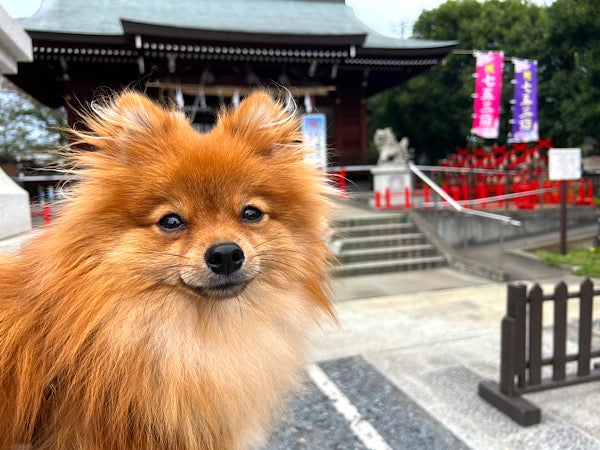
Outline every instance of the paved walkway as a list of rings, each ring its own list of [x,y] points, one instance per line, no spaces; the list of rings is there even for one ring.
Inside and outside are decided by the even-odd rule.
[[[339,323],[326,326],[311,348],[311,361],[325,366],[333,361],[354,361],[356,365],[367,364],[387,379],[456,440],[426,436],[419,440],[405,431],[406,439],[397,440],[391,448],[430,448],[517,449],[528,448],[551,449],[600,449],[600,381],[524,396],[542,409],[542,421],[539,425],[523,428],[479,398],[476,388],[479,382],[487,379],[499,381],[500,322],[505,312],[507,284],[497,282],[445,268],[430,270],[383,275],[342,278],[334,281],[333,288]],[[504,261],[514,280],[519,274],[527,275],[519,281],[529,284],[537,281],[547,290],[562,278],[576,291],[582,277],[571,276],[566,269],[549,269],[519,254],[517,241],[506,246],[511,256]],[[497,248],[489,248],[479,255],[484,260],[497,253]],[[360,214],[354,207],[349,206],[341,214]],[[600,319],[600,305],[596,301],[594,319]],[[371,396],[375,399],[381,394],[372,391]]]
[[[528,428],[521,427],[480,399],[477,394],[477,382],[488,379],[497,381],[499,376],[500,321],[505,313],[506,285],[455,272],[450,269],[435,269],[394,275],[358,277],[336,281],[334,286],[339,324],[327,326],[311,348],[311,360],[318,362],[358,356],[372,366],[467,447],[477,449],[511,448],[600,449],[600,383],[590,383],[525,396],[542,409],[542,423]],[[566,281],[578,283],[579,279],[568,276]],[[600,317],[600,311],[597,304],[595,317]],[[356,299],[352,292],[358,293],[361,297]],[[456,448],[444,445],[440,448]],[[403,445],[397,448],[411,448]]]

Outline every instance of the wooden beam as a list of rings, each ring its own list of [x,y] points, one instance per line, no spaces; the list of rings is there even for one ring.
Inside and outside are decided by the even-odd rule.
[[[221,85],[211,86],[201,86],[197,84],[189,83],[165,82],[156,81],[158,82],[150,82],[146,83],[146,88],[153,89],[173,90],[180,89],[184,95],[196,96],[201,89],[206,96],[217,96],[232,97],[236,91],[242,96],[246,96],[257,90],[265,90],[275,94],[279,94],[287,90],[291,93],[293,97],[301,97],[305,95],[325,97],[336,90],[336,86],[331,85],[325,86],[296,86],[288,87],[266,86],[258,86],[254,87]]]

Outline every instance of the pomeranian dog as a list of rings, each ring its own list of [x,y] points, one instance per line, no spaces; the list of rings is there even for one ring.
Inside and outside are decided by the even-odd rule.
[[[235,110],[222,112],[213,130],[205,135],[195,131],[181,112],[158,105],[142,94],[127,91],[84,112],[84,131],[74,131],[77,142],[71,160],[76,178],[58,218],[18,252],[0,258],[0,448],[67,449],[235,449],[259,445],[270,422],[281,409],[284,396],[301,380],[304,347],[309,329],[321,315],[333,315],[328,297],[327,278],[330,256],[325,238],[330,192],[325,175],[305,159],[308,149],[301,143],[297,118],[264,92],[253,93]]]

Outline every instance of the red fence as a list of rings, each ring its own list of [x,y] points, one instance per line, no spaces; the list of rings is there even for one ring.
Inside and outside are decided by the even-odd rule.
[[[460,203],[471,207],[496,209],[503,208],[533,209],[543,205],[555,205],[560,203],[560,182],[545,180],[541,184],[537,182],[521,182],[506,186],[502,184],[488,185],[482,182],[474,186],[467,182],[460,185],[441,184],[441,188],[454,200]],[[401,192],[393,192],[388,189],[382,192],[374,191],[374,201],[376,208],[383,209],[409,208],[413,206],[424,207],[433,206],[432,200],[433,194],[431,190],[427,185],[412,190],[407,187]],[[567,181],[567,203],[574,205],[595,205],[593,198],[593,184],[591,180]]]
[[[547,152],[552,146],[551,137],[532,144],[522,143],[473,149],[457,148],[455,154],[442,162],[440,166],[417,166],[424,172],[428,172],[435,184],[440,187],[454,200],[469,207],[486,208],[507,208],[534,209],[542,205],[551,205],[560,203],[560,183],[548,180],[548,163]],[[374,193],[373,201],[377,208],[386,209],[432,206],[431,202],[434,195],[430,188],[416,180],[417,184],[412,188],[396,191],[386,190]],[[567,203],[574,205],[594,205],[594,188],[592,180],[580,180],[567,182]],[[351,172],[367,172],[374,166],[328,167],[333,185],[337,188],[341,196],[346,196],[346,175]]]
[[[479,200],[492,197],[489,201],[475,202],[481,206],[504,207],[504,198],[495,203],[494,197],[510,196],[505,200],[511,200],[515,207],[523,209],[532,209],[541,204],[556,204],[560,202],[559,183],[547,180],[548,162],[547,151],[552,148],[552,138],[545,138],[531,144],[525,143],[516,143],[488,148],[476,148],[472,149],[456,148],[456,154],[442,162],[441,166],[450,169],[438,177],[437,181],[454,200],[463,201]],[[593,185],[591,180],[581,180],[568,183],[567,204],[593,205]],[[519,195],[530,191],[532,195]]]
[[[474,185],[465,180],[460,184],[442,184],[442,189],[455,200],[482,207],[505,207],[512,206],[522,209],[531,209],[544,204],[548,205],[560,203],[560,182],[541,179],[543,181],[519,179],[511,184],[504,184],[500,182],[487,183],[485,179],[481,179]],[[593,184],[591,180],[567,181],[567,203],[579,205],[593,205]]]
[[[442,162],[440,166],[459,168],[468,168],[492,170],[517,170],[529,173],[547,170],[548,159],[547,158],[547,150],[552,148],[552,138],[539,139],[537,142],[532,144],[524,143],[515,143],[507,145],[497,146],[495,145],[489,148],[476,148],[472,149],[462,148],[457,148],[456,153]]]
[[[47,202],[42,205],[37,204],[31,206],[31,214],[32,218],[42,217],[44,225],[48,225],[51,221],[53,213],[50,204]]]

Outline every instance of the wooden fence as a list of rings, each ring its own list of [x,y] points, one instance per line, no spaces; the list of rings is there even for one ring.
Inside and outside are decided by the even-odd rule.
[[[523,426],[527,426],[539,423],[541,419],[541,410],[536,406],[520,396],[524,394],[586,382],[600,380],[600,365],[595,359],[600,358],[600,349],[592,347],[593,307],[594,296],[600,295],[600,289],[595,289],[591,280],[587,279],[582,282],[579,292],[569,293],[564,281],[557,284],[552,294],[545,295],[540,286],[536,284],[527,293],[527,287],[522,284],[512,284],[508,285],[507,311],[501,326],[501,344],[500,383],[486,381],[479,383],[479,395]],[[544,356],[542,339],[543,335],[543,307],[549,303],[553,306],[553,315],[551,356]],[[577,328],[577,353],[567,353],[567,325]],[[579,311],[577,323],[568,324],[567,313],[569,303],[578,303]]]

